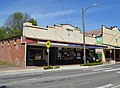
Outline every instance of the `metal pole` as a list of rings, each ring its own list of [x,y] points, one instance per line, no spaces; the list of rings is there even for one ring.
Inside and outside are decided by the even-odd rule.
[[[82,20],[83,32],[83,43],[84,55],[83,56],[84,64],[86,64],[86,56],[85,43],[85,31],[84,18],[84,9],[82,7]]]
[[[48,67],[49,65],[49,48],[47,48],[48,56]]]
[[[25,68],[27,63],[27,62],[26,58],[27,60],[27,44],[25,42],[25,58],[24,56],[25,62]]]

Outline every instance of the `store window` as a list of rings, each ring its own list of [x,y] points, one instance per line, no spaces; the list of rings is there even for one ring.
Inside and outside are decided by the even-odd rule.
[[[117,55],[115,55],[117,59],[118,57],[119,59],[119,52],[114,53]]]
[[[106,51],[105,56],[106,58],[110,58],[110,51]]]
[[[82,53],[81,55],[81,50],[82,49],[78,48],[76,50],[76,59],[81,59]]]
[[[76,53],[74,52],[74,48],[60,48],[62,49],[58,49],[58,60],[70,60],[75,59]]]
[[[33,60],[43,60],[43,49],[39,49],[31,48],[30,51],[30,59]]]

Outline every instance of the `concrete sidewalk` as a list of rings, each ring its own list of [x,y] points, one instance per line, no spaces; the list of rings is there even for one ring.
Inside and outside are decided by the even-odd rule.
[[[0,68],[0,75],[6,75],[19,74],[26,74],[24,73],[28,74],[26,73],[32,73],[36,72],[37,73],[41,73],[49,71],[53,71],[66,70],[74,70],[87,68],[92,67],[90,66],[80,66],[79,64],[77,65],[61,65],[59,69],[56,69],[44,70],[43,67],[32,66],[26,67],[20,67],[6,68]],[[111,65],[109,64],[103,64],[103,65],[91,66],[93,67],[103,66],[106,65]]]
[[[43,67],[31,66],[29,67],[16,67],[4,68],[0,68],[0,75],[6,75],[19,74],[29,73],[38,72],[43,72],[43,70],[44,72]]]

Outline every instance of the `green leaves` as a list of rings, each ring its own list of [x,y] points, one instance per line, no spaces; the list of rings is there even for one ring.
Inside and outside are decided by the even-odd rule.
[[[16,13],[11,14],[6,21],[5,25],[3,26],[5,27],[0,28],[0,40],[3,39],[15,36],[22,35],[23,25],[24,22],[30,22],[34,25],[37,26],[37,21],[29,16],[29,15],[24,13],[18,12],[14,12]]]
[[[0,29],[0,40],[5,38],[5,30],[1,28]]]
[[[31,24],[37,26],[37,21],[36,20],[32,18],[33,19],[31,19],[27,22],[33,23]]]
[[[20,12],[16,12],[12,14],[8,17],[8,18],[5,24],[5,27],[11,29],[15,29],[13,28],[21,30],[23,29],[23,23],[26,22],[32,18],[28,15]]]

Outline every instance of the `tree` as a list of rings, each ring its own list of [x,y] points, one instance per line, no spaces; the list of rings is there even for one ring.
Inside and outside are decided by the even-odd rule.
[[[28,22],[28,21],[32,23],[32,24],[37,26],[37,24],[36,20],[35,20],[28,15],[24,13],[18,12],[14,12],[16,13],[11,14],[6,21],[5,25],[4,25],[6,36],[6,37],[10,37],[20,35],[22,35],[23,25],[24,22]]]
[[[8,18],[5,24],[5,27],[11,29],[15,29],[22,30],[23,24],[25,22],[26,22],[32,18],[28,15],[20,12],[16,12],[12,14],[8,17]]]
[[[6,21],[5,25],[2,27],[0,27],[0,40],[14,36],[22,35],[23,25],[23,23],[28,21],[32,23],[32,24],[37,26],[37,24],[36,20],[35,20],[28,15],[20,12],[16,12],[12,14],[11,14]]]
[[[22,30],[17,29],[15,28],[11,29],[9,28],[5,28],[5,34],[6,32],[5,37],[6,38],[8,38],[14,36],[22,35]]]
[[[5,34],[6,34],[4,29],[2,28],[0,28],[0,40],[4,39],[5,38]]]
[[[37,21],[35,19],[31,18],[28,22],[33,23],[31,24],[37,26]]]

